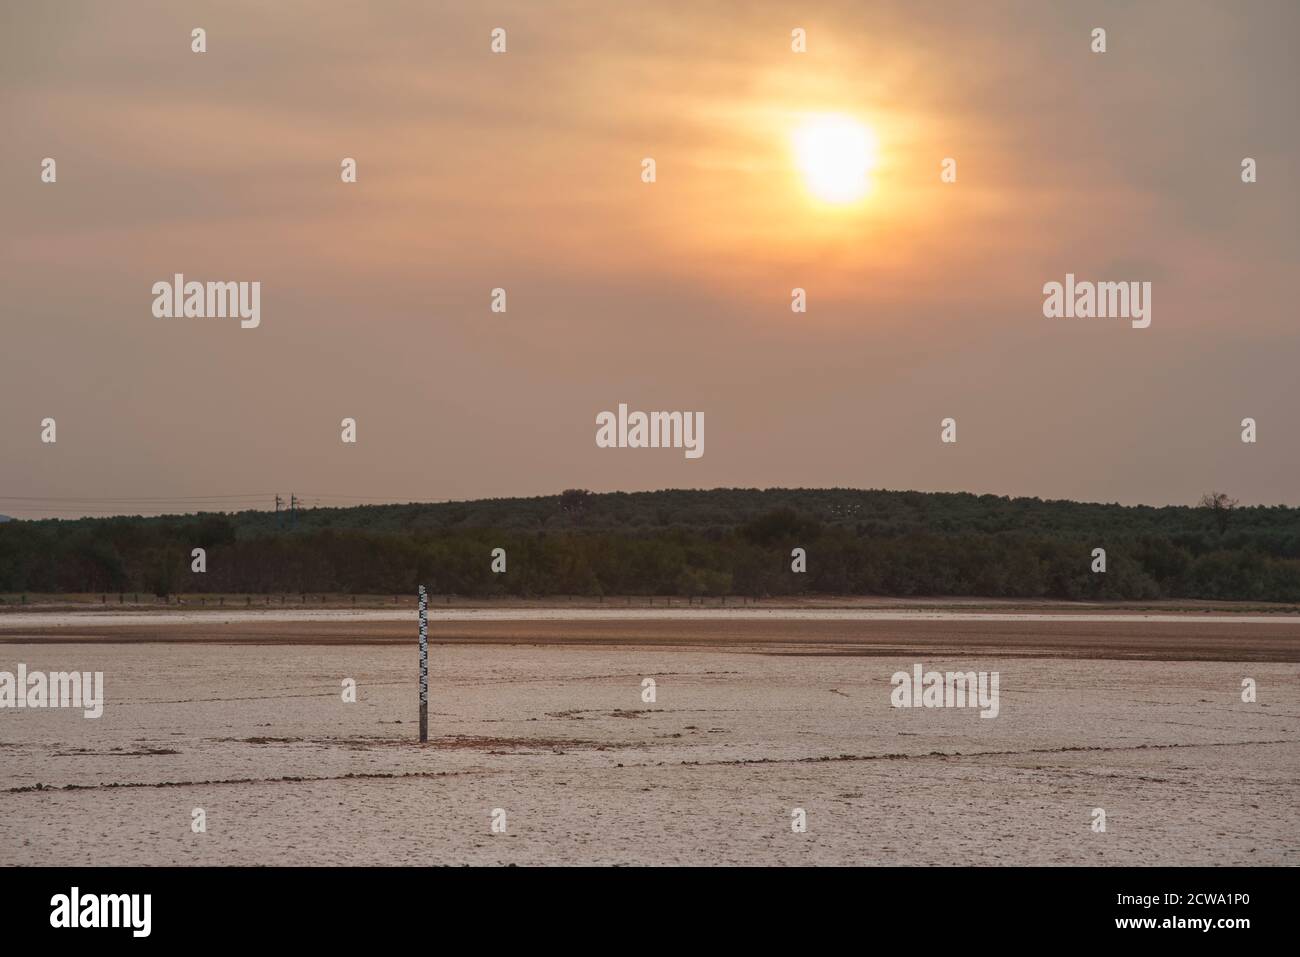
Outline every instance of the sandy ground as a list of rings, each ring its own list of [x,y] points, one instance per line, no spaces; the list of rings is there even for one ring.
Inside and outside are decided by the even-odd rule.
[[[1123,621],[790,619],[432,620],[430,744],[415,743],[415,651],[411,621],[199,621],[138,624],[0,622],[0,669],[105,671],[104,717],[87,721],[79,711],[0,709],[0,864],[499,864],[1300,864],[1300,621],[1214,621]],[[999,671],[1002,713],[990,721],[971,709],[894,709],[889,676],[918,662],[927,669]],[[1239,700],[1244,676],[1259,683],[1256,704]],[[207,833],[191,833],[192,809],[206,811]],[[343,702],[340,681],[356,679],[358,702]],[[807,811],[807,833],[790,830],[794,808]],[[1090,830],[1093,808],[1107,811],[1106,833]],[[646,676],[658,683],[655,703],[641,701]],[[490,829],[495,808],[506,811],[505,834]]]
[[[1197,614],[1060,614],[808,609],[786,610],[694,609],[641,609],[627,611],[580,609],[488,609],[429,612],[429,634],[436,643],[652,646],[838,655],[949,654],[1136,659],[1300,662],[1300,616]],[[98,643],[398,644],[411,645],[416,635],[416,610],[337,610],[69,612],[10,613],[0,616],[0,645],[31,642]]]

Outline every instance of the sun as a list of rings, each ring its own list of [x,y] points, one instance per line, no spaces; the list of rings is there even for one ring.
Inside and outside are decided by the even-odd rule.
[[[808,190],[818,198],[830,203],[843,204],[859,199],[868,192],[870,185],[867,175],[877,162],[877,140],[867,126],[848,116],[837,114],[825,114],[810,117],[794,132],[793,141],[796,160]]]

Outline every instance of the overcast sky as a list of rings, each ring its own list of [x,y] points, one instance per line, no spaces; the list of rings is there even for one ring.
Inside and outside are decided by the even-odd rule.
[[[271,506],[274,492],[332,504],[683,487],[847,486],[946,490],[1148,504],[1187,504],[1216,488],[1250,503],[1300,505],[1300,341],[1296,302],[1300,4],[1278,3],[516,3],[223,3],[9,3],[0,14],[0,442],[0,512],[22,517],[164,510],[129,498]],[[815,200],[797,170],[791,137],[808,115],[846,114],[872,131],[880,146],[868,197],[840,209]],[[625,402],[632,408],[703,412],[706,454],[595,447],[596,414]],[[1043,283],[1078,278],[1152,283],[1152,323],[1043,318]],[[180,272],[188,279],[261,282],[261,321],[154,318],[151,286]],[[958,420],[957,444],[939,443],[941,418]],[[358,443],[340,442],[342,418],[358,420]],[[1242,157],[1258,161],[1258,183],[1241,183]],[[340,182],[342,158],[357,159],[358,183]],[[489,311],[492,288],[507,289],[507,313]],[[1258,420],[1258,443],[1239,440],[1245,416]],[[957,183],[940,182],[942,158],[957,159]],[[506,28],[507,53],[490,52],[492,28]],[[1090,52],[1092,28],[1107,29],[1107,52]],[[807,289],[808,312],[791,312],[792,288]],[[192,28],[207,30],[207,53],[191,53]],[[57,419],[57,443],[41,443],[43,418]],[[41,183],[43,158],[57,160],[57,183]],[[807,53],[791,52],[793,28],[807,30]],[[655,158],[657,182],[641,182],[642,158]]]

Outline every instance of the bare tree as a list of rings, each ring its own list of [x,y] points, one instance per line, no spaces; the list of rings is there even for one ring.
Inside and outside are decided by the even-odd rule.
[[[1212,492],[1203,495],[1199,502],[1199,507],[1209,510],[1213,515],[1220,534],[1225,532],[1231,512],[1239,505],[1239,501],[1221,492]]]

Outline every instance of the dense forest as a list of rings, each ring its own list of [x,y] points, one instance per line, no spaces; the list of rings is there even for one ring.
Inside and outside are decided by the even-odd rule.
[[[1225,496],[1209,496],[1198,506],[1138,507],[963,494],[837,489],[718,489],[596,494],[574,489],[557,496],[463,502],[162,516],[0,522],[0,592],[296,593],[397,594],[427,583],[434,592],[469,596],[626,595],[799,595],[965,596],[1109,600],[1175,598],[1300,602],[1300,508],[1238,506]],[[791,551],[798,546],[807,552],[807,573],[791,571]],[[493,548],[506,549],[507,571],[499,575],[490,568]],[[206,573],[191,572],[191,549],[206,549]],[[1092,572],[1094,548],[1106,549],[1106,573]]]

